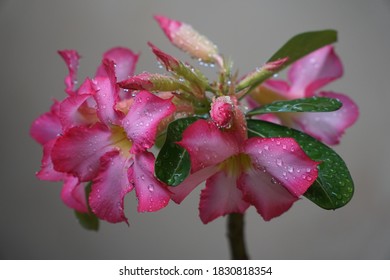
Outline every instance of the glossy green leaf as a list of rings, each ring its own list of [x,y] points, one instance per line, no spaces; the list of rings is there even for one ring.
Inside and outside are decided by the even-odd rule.
[[[342,107],[342,103],[336,99],[332,98],[320,97],[313,97],[311,98],[303,98],[299,99],[289,100],[276,101],[271,103],[255,109],[247,113],[246,115],[249,116],[268,113],[295,112],[329,112],[338,110]]]
[[[278,50],[267,62],[268,63],[274,62],[283,59],[288,58],[287,61],[274,69],[270,70],[269,67],[263,67],[246,76],[237,86],[236,89],[237,92],[245,88],[250,87],[251,90],[276,73],[279,72],[292,63],[314,51],[322,47],[333,43],[337,41],[337,32],[334,30],[323,30],[321,31],[315,31],[302,33],[293,37]]]
[[[345,163],[339,155],[332,149],[321,142],[306,134],[299,131],[282,126],[267,122],[258,120],[248,120],[248,131],[249,137],[259,136],[262,137],[293,137],[312,160],[322,162],[318,166],[318,178],[304,195],[306,197],[319,206],[325,209],[336,209],[342,207],[350,201],[354,192],[354,185],[349,171]]]
[[[83,213],[76,211],[75,212],[76,217],[83,228],[87,229],[88,230],[92,230],[97,231],[99,228],[99,220],[97,217],[91,210],[88,205],[89,211],[88,213]],[[87,200],[88,201],[89,194],[91,191],[91,183],[90,183],[85,187],[85,192]]]
[[[190,117],[188,118],[184,118],[178,119],[170,123],[167,130],[166,140],[156,159],[155,166],[155,174],[158,179],[170,186],[177,186],[190,174],[191,166],[190,158],[188,152],[182,147],[175,143],[182,139],[182,135],[185,129],[191,124],[200,118],[194,117]]]

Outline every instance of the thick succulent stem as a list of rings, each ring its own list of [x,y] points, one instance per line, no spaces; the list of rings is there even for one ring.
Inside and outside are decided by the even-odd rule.
[[[231,255],[231,259],[241,260],[245,260],[249,259],[246,249],[244,231],[244,215],[237,213],[233,213],[228,215],[228,236],[230,248]]]

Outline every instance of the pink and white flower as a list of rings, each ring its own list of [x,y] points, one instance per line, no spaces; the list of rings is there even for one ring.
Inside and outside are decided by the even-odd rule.
[[[65,51],[59,52],[69,67],[69,74],[65,79],[67,98],[61,102],[55,102],[50,111],[39,117],[31,127],[31,136],[44,147],[44,152],[41,170],[37,173],[38,179],[65,182],[60,196],[66,205],[80,212],[88,212],[88,204],[96,217],[113,223],[127,221],[124,212],[124,196],[134,188],[138,199],[138,212],[156,211],[168,205],[170,194],[166,186],[154,178],[154,155],[148,151],[154,144],[159,124],[174,112],[175,108],[170,99],[162,99],[147,91],[141,91],[132,97],[117,86],[117,80],[127,80],[133,73],[138,56],[126,48],[113,48],[104,54],[102,63],[99,67],[93,79],[88,79],[76,90],[75,85],[79,55],[74,51]],[[84,189],[87,182],[92,182],[92,190],[86,203]]]
[[[335,52],[333,47],[329,45],[315,51],[292,64],[288,72],[287,81],[275,79],[268,80],[254,90],[251,96],[258,104],[265,105],[277,100],[285,100],[301,98],[306,98],[315,96],[333,98],[339,99],[343,104],[342,108],[334,112],[318,113],[276,114],[271,117],[266,115],[267,120],[271,120],[301,130],[318,139],[330,145],[338,144],[346,129],[355,123],[359,114],[358,108],[355,102],[350,98],[343,94],[330,91],[319,91],[319,89],[331,82],[339,78],[343,75],[343,67],[340,59]]]
[[[317,163],[307,156],[294,139],[290,138],[263,138],[257,137],[247,138],[245,122],[243,115],[237,106],[237,101],[234,96],[229,96],[228,107],[222,106],[223,99],[213,103],[212,111],[227,108],[233,104],[234,112],[230,127],[223,128],[214,120],[199,120],[192,124],[184,131],[182,140],[178,143],[188,151],[191,161],[191,174],[178,187],[170,187],[172,198],[176,203],[181,203],[194,188],[206,179],[206,187],[202,190],[199,207],[200,217],[203,222],[207,223],[221,216],[231,213],[243,213],[251,205],[255,206],[258,212],[265,220],[269,220],[280,215],[289,209],[298,198],[305,193],[318,176]],[[217,120],[221,114],[216,114]],[[230,109],[221,111],[230,112]]]

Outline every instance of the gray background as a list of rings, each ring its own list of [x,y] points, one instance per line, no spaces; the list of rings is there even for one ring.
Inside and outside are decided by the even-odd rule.
[[[336,211],[324,211],[303,198],[288,213],[270,222],[264,222],[252,207],[247,214],[247,239],[251,258],[262,259],[390,259],[390,222],[389,121],[390,11],[389,2],[382,0],[328,1],[312,0],[282,1],[278,0],[248,1],[143,1],[1,0],[0,5],[0,120],[1,124],[0,239],[0,258],[11,259],[219,259],[229,258],[225,229],[226,218],[221,218],[207,225],[200,223],[197,210],[200,189],[196,190],[180,207],[172,203],[161,212],[149,214],[138,214],[133,192],[125,200],[126,213],[132,225],[102,223],[99,233],[85,231],[79,226],[72,212],[62,204],[59,197],[60,184],[36,180],[34,174],[40,167],[41,149],[28,135],[29,127],[34,118],[48,109],[52,98],[62,99],[65,95],[63,79],[67,72],[65,65],[56,53],[57,49],[74,48],[82,54],[80,79],[93,74],[103,52],[114,46],[123,45],[142,52],[137,71],[158,71],[154,58],[145,43],[149,40],[173,55],[183,57],[178,50],[171,46],[151,16],[158,13],[189,23],[213,40],[224,54],[231,55],[241,75],[260,65],[290,37],[304,31],[332,28],[339,30],[339,42],[335,46],[345,65],[345,77],[326,88],[348,94],[360,105],[361,115],[357,125],[348,130],[340,146],[336,148],[348,164],[356,185],[356,193],[351,203]]]

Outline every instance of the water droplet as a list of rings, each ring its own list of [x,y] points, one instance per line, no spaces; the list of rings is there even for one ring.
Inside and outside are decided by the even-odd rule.
[[[273,176],[271,179],[271,183],[276,184],[277,182],[277,181]]]
[[[269,151],[269,147],[270,146],[266,145],[264,147],[265,150]]]
[[[149,184],[148,186],[148,190],[151,192],[155,191],[154,190],[154,185],[153,184]],[[151,198],[151,200],[152,200],[152,199]]]
[[[276,159],[276,165],[280,167],[283,165],[283,161],[280,159]]]
[[[288,165],[287,170],[289,173],[293,173],[294,169],[292,166],[289,166]]]
[[[314,179],[310,176],[307,176],[306,179],[306,180],[310,182]]]

